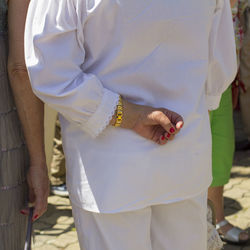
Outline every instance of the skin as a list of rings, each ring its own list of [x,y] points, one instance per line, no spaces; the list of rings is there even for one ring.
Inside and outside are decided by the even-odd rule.
[[[224,220],[225,219],[224,208],[224,201],[223,194],[224,186],[220,186],[216,187],[210,187],[208,190],[208,198],[213,202],[216,213],[216,223],[218,223]],[[233,228],[233,225],[230,223],[220,228],[219,232],[220,234],[225,235],[229,230]],[[243,232],[239,234],[239,239],[244,241],[249,239],[248,233],[247,232]]]
[[[9,47],[8,70],[10,82],[13,92],[20,120],[22,124],[24,134],[30,157],[30,165],[27,178],[29,189],[29,202],[34,203],[34,213],[33,220],[35,220],[41,216],[47,209],[47,200],[49,192],[49,182],[45,156],[44,143],[44,104],[33,94],[25,64],[24,55],[24,31],[26,15],[29,2],[28,0],[9,0],[8,3],[9,10],[8,11],[9,37]],[[28,215],[28,209],[25,208],[19,212]]]
[[[225,219],[224,208],[224,201],[223,194],[224,186],[218,186],[216,187],[210,187],[208,190],[208,197],[213,203],[215,208],[216,214],[216,223],[218,223],[224,220]],[[220,228],[219,232],[220,234],[225,235],[229,230],[233,228],[233,225],[230,223]],[[244,241],[249,239],[248,233],[247,232],[243,232],[239,234],[239,239]],[[231,6],[232,7],[234,6],[237,1],[238,0],[230,0]]]
[[[237,0],[230,0],[231,7],[234,7],[235,3],[236,5]]]
[[[155,108],[148,106],[139,105],[131,103],[123,99],[122,101],[123,105],[123,120],[121,126],[123,128],[132,130],[141,136],[154,142],[160,145],[165,145],[169,140],[173,140],[176,134],[180,131],[184,124],[183,119],[180,115],[172,111],[165,108]],[[109,125],[115,125],[116,116],[114,115]]]

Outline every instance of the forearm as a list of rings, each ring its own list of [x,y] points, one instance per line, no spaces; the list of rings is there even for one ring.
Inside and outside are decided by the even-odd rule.
[[[29,0],[9,0],[8,22],[9,28],[9,52],[8,69],[10,82],[13,92],[19,116],[23,129],[24,133],[30,156],[31,164],[41,162],[45,162],[44,143],[43,123],[44,109],[43,104],[33,93],[30,84],[25,64],[24,55],[24,31],[26,14],[29,3]]]
[[[230,0],[231,7],[234,7],[235,3],[236,5],[237,0]]]
[[[14,96],[17,109],[22,126],[26,142],[29,152],[31,163],[35,161],[45,161],[44,144],[44,129],[43,125],[44,123],[43,119],[44,115],[44,106],[42,102],[34,95],[30,86],[28,75],[25,69],[17,69],[13,63],[9,60],[9,75],[10,81]]]

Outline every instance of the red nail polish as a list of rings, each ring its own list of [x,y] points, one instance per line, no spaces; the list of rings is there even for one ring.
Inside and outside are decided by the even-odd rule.
[[[162,140],[166,139],[165,138],[162,134],[161,139]]]
[[[184,127],[183,126],[183,123],[181,123],[180,128]]]
[[[167,136],[167,138],[170,138],[171,135],[168,133]]]
[[[37,219],[38,217],[38,215],[36,215],[35,214],[34,219]]]
[[[26,213],[22,210],[19,212],[24,215],[26,215]]]
[[[170,133],[174,133],[175,131],[176,130],[172,127],[171,129],[170,127]]]

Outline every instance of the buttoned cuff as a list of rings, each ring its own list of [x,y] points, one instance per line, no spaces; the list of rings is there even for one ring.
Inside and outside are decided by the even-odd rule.
[[[210,95],[206,95],[206,101],[208,109],[209,110],[214,110],[218,108],[220,104],[221,96],[221,95],[214,96]]]
[[[84,126],[84,130],[94,138],[98,136],[109,124],[109,123],[116,111],[117,105],[119,101],[119,94],[113,92],[109,90],[105,89],[103,95],[102,100],[95,113],[92,115]]]

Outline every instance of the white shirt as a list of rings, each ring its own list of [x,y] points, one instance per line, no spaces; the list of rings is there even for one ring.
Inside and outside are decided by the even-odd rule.
[[[236,72],[236,61],[234,35],[229,0],[93,0],[32,0],[29,8],[26,26],[25,43],[26,61],[33,89],[37,96],[61,113],[61,121],[63,140],[67,164],[67,184],[72,202],[85,209],[93,212],[112,213],[137,209],[151,205],[173,202],[196,195],[207,189],[211,181],[211,143],[208,110],[218,108],[221,95],[233,80]],[[178,113],[184,117],[185,126],[175,139],[164,146],[160,146],[142,137],[130,130],[108,126],[110,120],[115,111],[119,94],[131,102],[156,107],[165,107]]]

